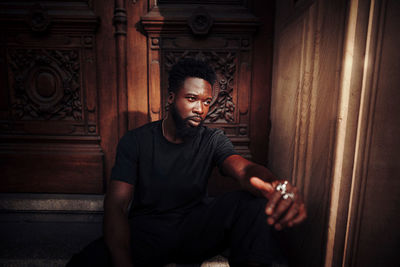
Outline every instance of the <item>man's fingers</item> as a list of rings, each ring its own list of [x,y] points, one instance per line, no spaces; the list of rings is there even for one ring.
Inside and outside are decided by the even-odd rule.
[[[270,196],[270,197],[268,202],[266,206],[266,214],[268,215],[272,215],[274,212],[275,208],[280,201],[282,196],[280,192],[276,191]],[[269,218],[268,221],[271,224],[275,223],[274,222],[274,218]]]
[[[288,226],[291,227],[295,225],[299,224],[304,221],[307,217],[307,214],[304,203],[303,205],[302,203],[299,208],[299,211],[297,216],[292,220],[287,223]]]
[[[286,216],[290,211],[291,207],[293,203],[292,199],[288,198],[289,199],[282,199],[280,195],[280,200],[277,205],[275,209],[268,220],[271,222],[276,223],[282,215],[286,213]],[[279,223],[278,225],[276,225],[277,230],[280,230],[281,226]]]
[[[280,230],[287,226],[289,223],[290,222],[298,215],[299,211],[299,205],[295,202],[293,202],[286,214],[283,216],[275,226],[278,229],[276,230]]]
[[[266,214],[269,215],[273,215],[267,220],[269,224],[274,224],[279,218],[282,214],[284,212],[289,208],[291,203],[292,203],[292,200],[289,196],[287,199],[283,199],[283,193],[289,192],[289,190],[294,191],[290,193],[296,194],[297,190],[291,186],[288,182],[274,181],[272,184],[273,192],[272,197],[270,197],[266,207]],[[276,190],[280,184],[283,188]],[[275,210],[278,205],[278,210]]]
[[[276,207],[274,212],[271,217],[276,221],[286,212],[287,212],[292,203],[292,201],[289,197],[288,199],[281,199]]]
[[[273,192],[274,192],[274,187],[269,183],[264,181],[257,177],[251,177],[250,180],[250,184],[254,187],[262,192],[265,197],[269,198],[269,194]]]

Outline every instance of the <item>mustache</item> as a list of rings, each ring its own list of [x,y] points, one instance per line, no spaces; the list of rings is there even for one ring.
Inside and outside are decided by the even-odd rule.
[[[203,121],[203,118],[202,117],[197,115],[197,117],[195,114],[194,116],[190,116],[184,119],[184,121],[185,121],[196,118],[197,119],[201,119],[199,120]]]

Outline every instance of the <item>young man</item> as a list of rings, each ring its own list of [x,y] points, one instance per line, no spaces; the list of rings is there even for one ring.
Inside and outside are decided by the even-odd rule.
[[[229,248],[229,262],[231,266],[266,266],[283,258],[276,240],[276,231],[302,222],[306,217],[306,209],[295,187],[284,181],[276,180],[268,169],[245,159],[236,153],[231,142],[220,130],[208,128],[202,125],[212,102],[212,86],[216,79],[214,71],[205,63],[190,58],[178,62],[172,69],[169,75],[168,111],[165,119],[151,123],[129,132],[120,140],[117,150],[117,155],[105,201],[104,235],[106,244],[111,254],[113,266],[162,266],[170,262],[185,263],[196,263],[218,254]],[[207,181],[214,166],[218,167],[223,174],[235,178],[246,191],[229,193],[213,199],[207,198]]]

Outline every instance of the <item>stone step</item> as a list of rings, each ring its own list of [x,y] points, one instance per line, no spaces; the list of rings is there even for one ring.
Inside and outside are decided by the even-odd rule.
[[[0,266],[37,267],[52,267],[65,266],[73,254],[77,253],[92,241],[97,239],[102,235],[103,201],[103,195],[73,195],[51,194],[0,194]],[[170,264],[165,267],[229,267],[227,259],[221,256],[217,256],[200,264],[184,265]]]
[[[23,213],[0,213],[0,266],[65,266],[66,262],[71,258],[73,254],[78,252],[90,242],[101,236],[102,230],[102,215],[69,214]]]
[[[64,267],[68,261],[64,260],[60,260],[38,259],[12,259],[14,260],[6,259],[1,259],[0,257],[0,266],[3,267]]]

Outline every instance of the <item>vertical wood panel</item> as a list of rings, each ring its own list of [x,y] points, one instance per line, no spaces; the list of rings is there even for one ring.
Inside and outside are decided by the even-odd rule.
[[[252,57],[251,82],[252,91],[250,93],[250,105],[249,109],[250,115],[250,150],[252,155],[252,159],[258,163],[264,165],[268,165],[268,147],[270,131],[270,111],[273,63],[272,63],[274,22],[275,16],[275,1],[253,1],[252,13],[260,19],[261,24],[254,36],[254,48]]]
[[[97,57],[96,74],[98,84],[99,100],[99,107],[101,146],[104,151],[104,179],[103,183],[106,185],[111,173],[111,169],[114,163],[116,147],[118,142],[118,131],[115,130],[118,128],[118,98],[116,86],[116,52],[114,35],[115,31],[112,21],[113,21],[114,3],[113,1],[106,1],[104,2],[94,1],[94,10],[97,16],[101,17],[101,25],[98,30],[96,36],[96,53]]]
[[[160,65],[158,61],[152,61],[149,65],[150,78],[151,76],[154,79],[150,79],[149,84],[150,98],[149,100],[151,121],[155,121],[160,119],[161,94],[160,81],[157,77],[160,77]]]
[[[400,124],[399,117],[393,114],[399,114],[400,95],[397,89],[400,83],[399,74],[400,54],[398,50],[400,39],[397,33],[400,23],[399,17],[400,11],[400,4],[396,1],[371,1],[368,22],[369,31],[366,35],[366,59],[364,68],[363,91],[361,97],[361,104],[358,128],[356,155],[354,162],[353,180],[347,233],[345,257],[343,262],[347,266],[398,266],[398,252],[400,248],[400,235],[397,229],[400,222],[400,185],[399,181],[400,173],[399,163],[400,159],[398,152],[400,147],[398,135],[400,134]]]
[[[330,171],[333,151],[337,96],[338,92],[338,72],[340,64],[346,1],[281,1],[277,6],[275,36],[274,66],[271,111],[271,121],[272,125],[270,138],[269,165],[270,169],[281,177],[291,180],[298,185],[303,193],[308,210],[308,220],[302,225],[286,232],[286,237],[289,245],[291,265],[296,266],[323,266],[326,240],[331,178]]]
[[[276,174],[282,177],[290,178],[293,170],[294,143],[296,130],[296,123],[298,100],[301,62],[302,40],[303,27],[304,22],[301,20],[291,27],[276,33],[275,38],[274,65],[271,104],[271,128],[269,158],[269,166]]]
[[[369,15],[369,9],[370,3],[367,1],[350,1],[348,10],[346,15],[347,19],[345,29],[345,38],[343,48],[342,69],[340,79],[340,91],[337,116],[337,125],[333,164],[332,169],[333,174],[328,237],[327,245],[328,247],[325,266],[337,266],[342,264],[343,259],[343,254],[346,248],[346,227],[348,224],[349,201],[353,201],[350,195],[354,183],[353,179],[354,167],[354,158],[356,154],[357,126],[359,122],[360,106],[360,98],[362,94],[363,88],[362,84],[364,72],[364,64]]]
[[[147,13],[147,8],[148,4],[147,1],[129,1],[127,9],[128,17],[128,46],[127,61],[128,59],[127,74],[128,98],[129,123],[128,128],[131,129],[136,128],[143,125],[149,121],[148,98],[148,71],[146,67],[148,63],[147,58],[147,40],[146,35],[142,33],[141,26],[139,22],[141,16]]]

